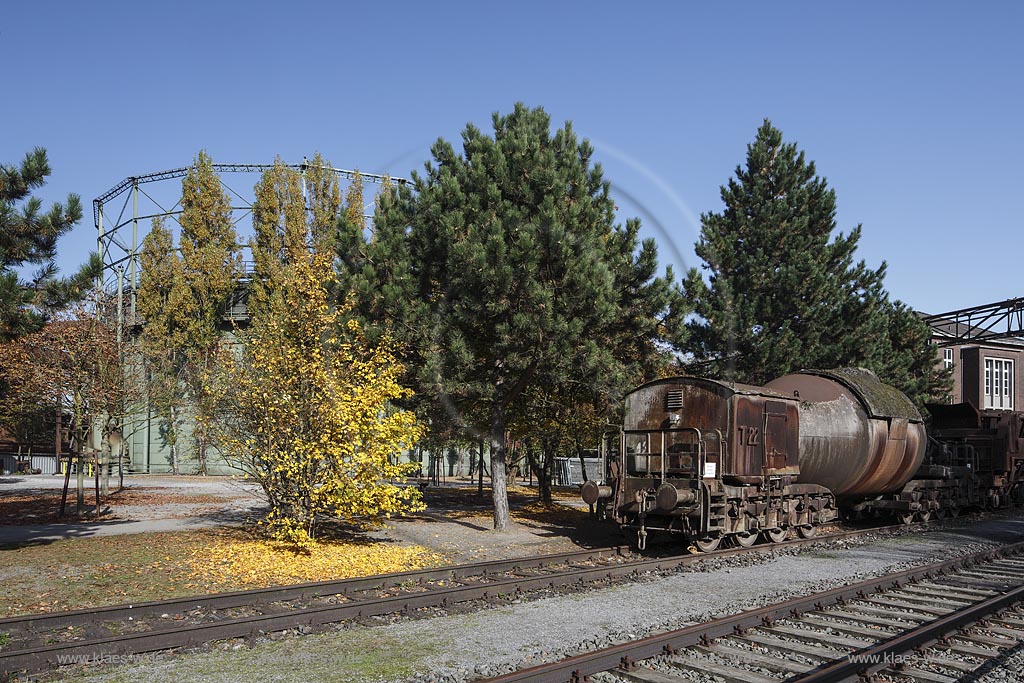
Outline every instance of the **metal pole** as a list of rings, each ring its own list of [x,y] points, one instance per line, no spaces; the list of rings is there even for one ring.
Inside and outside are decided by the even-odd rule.
[[[138,203],[138,197],[139,193],[138,180],[134,178],[133,185],[133,211],[131,252],[129,273],[130,275],[130,322],[135,325],[136,317],[136,292],[138,284],[138,260],[139,256],[138,247],[138,220],[139,216]]]
[[[124,313],[123,282],[124,284],[124,270],[123,266],[118,266],[117,271],[117,291],[116,298],[117,312],[116,319],[117,323],[116,330],[116,338],[119,355],[123,339]]]
[[[106,253],[104,245],[104,228],[103,223],[104,219],[103,212],[103,204],[98,202],[97,221],[97,225],[96,225],[98,233],[97,240],[97,249],[105,268],[106,260]],[[103,274],[99,275],[99,282],[102,283]]]

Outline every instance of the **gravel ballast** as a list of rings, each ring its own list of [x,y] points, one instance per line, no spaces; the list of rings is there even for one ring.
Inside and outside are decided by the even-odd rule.
[[[212,682],[257,681],[303,682],[309,681],[455,683],[498,674],[645,635],[765,605],[798,595],[825,589],[992,547],[997,543],[1024,539],[1024,519],[1001,518],[954,524],[935,531],[906,533],[863,541],[847,541],[760,557],[714,560],[670,576],[651,576],[628,584],[528,601],[466,614],[402,621],[372,628],[336,628],[324,633],[257,644],[250,648],[238,643],[217,645],[210,652],[155,658],[141,657],[137,663],[88,671],[68,672],[68,680],[95,681],[179,680]]]

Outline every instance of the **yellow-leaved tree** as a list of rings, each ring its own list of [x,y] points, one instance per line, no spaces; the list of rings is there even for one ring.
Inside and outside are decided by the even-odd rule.
[[[317,234],[318,213],[312,212],[312,221],[302,219],[305,212],[288,205],[304,201],[291,170],[280,165],[266,174],[257,189],[257,201],[265,202],[253,212],[257,236],[252,245],[258,266],[254,288],[258,293],[249,327],[237,334],[240,345],[225,347],[216,382],[219,411],[210,419],[219,447],[226,459],[260,484],[272,509],[266,521],[273,537],[307,550],[315,540],[318,523],[324,516],[359,522],[423,508],[417,488],[401,486],[415,466],[399,462],[402,452],[412,448],[423,432],[413,413],[395,408],[392,402],[412,394],[398,383],[403,371],[387,340],[370,346],[356,321],[345,321],[347,310],[332,307],[329,293],[336,283],[330,241]]]

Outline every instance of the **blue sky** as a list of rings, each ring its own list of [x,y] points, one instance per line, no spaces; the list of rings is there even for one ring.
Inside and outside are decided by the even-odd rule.
[[[923,311],[938,312],[1024,295],[1020,274],[1022,217],[1018,202],[1024,179],[1023,4],[924,2],[657,3],[627,7],[624,3],[477,3],[57,2],[7,3],[0,26],[0,45],[6,61],[0,161],[15,163],[34,145],[46,146],[55,171],[41,196],[52,200],[77,191],[87,205],[86,218],[60,245],[62,267],[72,269],[96,243],[90,202],[124,178],[187,165],[200,148],[222,163],[264,163],[279,155],[291,163],[320,150],[335,166],[405,176],[429,157],[429,146],[440,136],[456,142],[467,121],[487,128],[492,111],[508,112],[516,101],[546,108],[556,125],[570,119],[579,134],[591,140],[619,199],[622,219],[639,214],[677,271],[696,263],[693,251],[701,213],[720,210],[719,187],[730,177],[765,116],[803,148],[837,193],[840,231],[864,225],[858,255],[874,267],[887,260],[890,293]]]

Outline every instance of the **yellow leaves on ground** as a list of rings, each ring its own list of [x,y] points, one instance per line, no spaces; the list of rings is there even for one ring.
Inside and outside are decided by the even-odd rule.
[[[259,539],[225,538],[218,542],[194,551],[189,561],[192,575],[214,588],[221,585],[224,589],[245,588],[308,582],[398,572],[441,565],[445,562],[442,556],[421,546],[398,546],[387,543],[343,543],[321,542],[311,547],[308,554],[295,552],[283,543]]]

